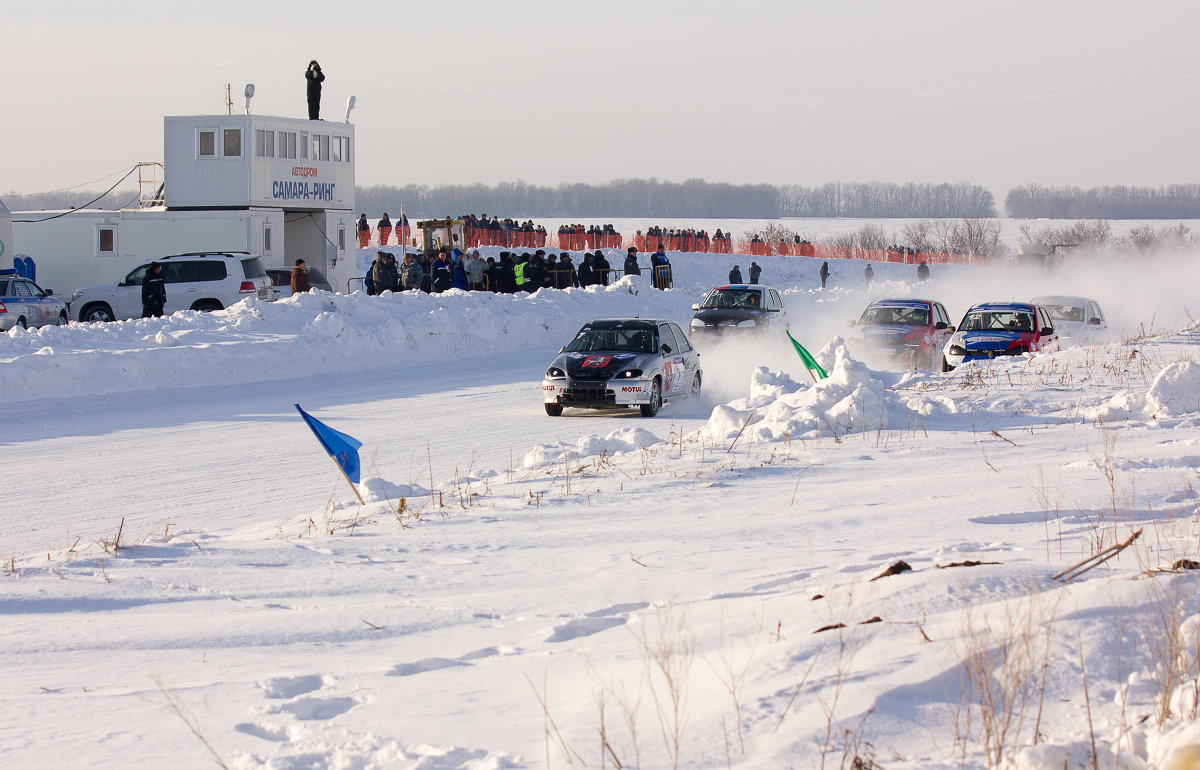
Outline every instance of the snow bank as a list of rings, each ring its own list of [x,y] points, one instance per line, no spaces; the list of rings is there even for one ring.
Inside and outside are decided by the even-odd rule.
[[[1191,361],[1180,361],[1168,365],[1158,373],[1148,390],[1144,392],[1122,392],[1109,399],[1105,404],[1086,411],[1086,416],[1090,419],[1110,422],[1129,419],[1135,416],[1156,419],[1170,417],[1179,417],[1200,412],[1200,366]]]
[[[705,429],[712,438],[731,439],[741,431],[743,438],[761,442],[834,436],[882,428],[908,427],[916,419],[939,413],[953,413],[956,409],[952,400],[943,397],[919,395],[903,395],[892,392],[876,373],[851,356],[843,340],[835,337],[816,357],[830,376],[815,383],[798,383],[786,374],[759,367],[752,376],[749,396],[715,408]]]
[[[531,469],[543,467],[570,460],[577,460],[604,455],[612,456],[641,449],[662,442],[657,436],[646,429],[638,427],[617,429],[603,437],[594,434],[579,438],[575,444],[570,446],[563,444],[537,444],[524,457],[524,467]]]
[[[654,315],[685,319],[695,298],[685,293],[649,290],[639,277],[628,277],[611,286],[509,295],[453,290],[437,296],[412,291],[371,296],[358,292],[348,295],[315,291],[271,303],[250,298],[213,314],[184,310],[168,317],[23,330],[19,328],[0,336],[0,393],[7,403],[105,393],[221,385],[238,385],[308,376],[359,373],[393,365],[422,365],[487,353],[539,348],[555,349],[566,342],[579,326],[595,317]]]

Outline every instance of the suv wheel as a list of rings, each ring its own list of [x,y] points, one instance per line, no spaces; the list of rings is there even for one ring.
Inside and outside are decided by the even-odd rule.
[[[204,300],[200,300],[193,304],[192,310],[203,312],[209,312],[218,311],[224,309],[220,302],[214,299],[208,299]]]
[[[81,312],[80,317],[81,321],[90,323],[97,322],[110,322],[115,320],[111,308],[107,305],[103,303],[98,303],[85,306]]]

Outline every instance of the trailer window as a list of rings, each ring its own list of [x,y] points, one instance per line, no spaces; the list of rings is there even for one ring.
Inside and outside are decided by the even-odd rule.
[[[270,224],[264,224],[264,244],[263,248],[264,254],[271,254],[272,250],[271,235],[271,228]]]
[[[333,139],[333,162],[350,162],[350,138],[343,136],[335,136]]]
[[[197,133],[197,156],[203,158],[216,156],[216,129],[199,129]]]
[[[223,130],[223,157],[241,157],[242,153],[242,141],[241,130],[236,128],[227,128]]]
[[[275,135],[274,131],[260,129],[256,129],[256,157],[274,157],[275,153]]]
[[[340,223],[338,227],[338,251],[343,252],[345,251],[345,243],[346,241],[345,236],[346,230],[345,225]]]
[[[97,256],[113,256],[116,252],[115,226],[99,226],[97,229]]]
[[[330,158],[330,135],[313,135],[313,159],[320,161],[328,161]]]
[[[297,143],[296,145],[297,136],[295,132],[278,132],[279,148],[278,157],[288,159],[295,159],[297,156]]]
[[[306,161],[309,157],[309,136],[308,132],[299,132],[298,151],[299,149],[299,158]]]

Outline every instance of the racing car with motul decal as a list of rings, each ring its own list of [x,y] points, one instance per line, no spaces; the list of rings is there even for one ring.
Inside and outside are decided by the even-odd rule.
[[[702,379],[699,355],[679,326],[671,321],[640,319],[600,319],[585,324],[547,369],[542,386],[545,411],[549,416],[560,416],[566,406],[597,409],[639,407],[643,417],[655,417],[663,403],[700,394]]]

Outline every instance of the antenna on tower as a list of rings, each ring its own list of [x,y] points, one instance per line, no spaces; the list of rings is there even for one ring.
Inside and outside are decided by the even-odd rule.
[[[230,85],[228,82],[225,87],[225,102],[227,109],[227,114],[232,115],[232,105]]]

